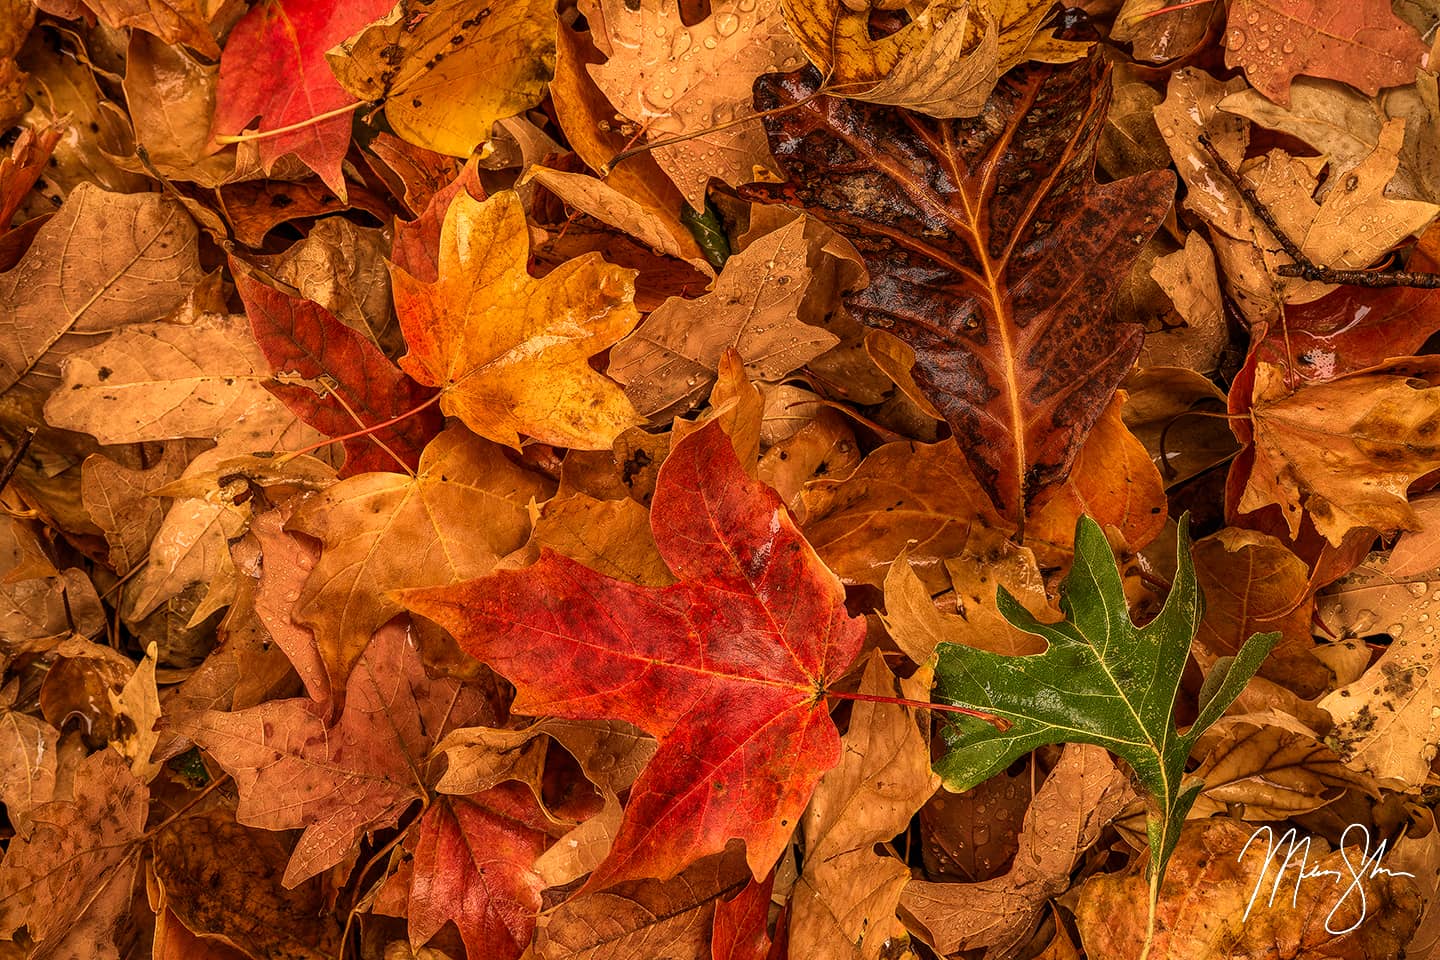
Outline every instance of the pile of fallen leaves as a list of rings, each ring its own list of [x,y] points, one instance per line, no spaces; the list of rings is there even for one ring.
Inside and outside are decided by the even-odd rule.
[[[1435,0],[913,0],[0,0],[0,873],[0,958],[798,958],[1423,958],[1440,945],[1439,795],[1440,443],[1440,111]],[[1264,859],[1264,828],[1307,840],[1283,875]]]

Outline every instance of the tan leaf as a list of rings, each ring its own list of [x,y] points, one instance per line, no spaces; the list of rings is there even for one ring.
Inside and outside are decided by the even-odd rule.
[[[393,590],[446,584],[483,575],[492,568],[497,558],[523,545],[530,531],[526,505],[531,498],[545,500],[553,488],[546,480],[511,463],[499,448],[456,425],[433,440],[423,453],[418,474],[370,473],[346,479],[305,502],[295,513],[289,527],[323,541],[323,551],[299,598],[297,620],[313,628],[333,683],[342,681],[364,648],[370,633],[403,608],[389,595]]]
[[[911,873],[902,860],[875,854],[873,847],[904,831],[910,820],[939,785],[939,778],[931,770],[927,741],[916,724],[914,711],[900,705],[860,702],[854,708],[840,763],[819,784],[801,821],[806,850],[804,869],[794,889],[789,931],[791,947],[797,956],[878,960],[887,941],[900,933],[894,912]],[[858,692],[878,696],[895,696],[895,682],[879,651],[871,651]],[[904,695],[928,694],[928,672],[920,673]]]
[[[702,859],[668,882],[650,879],[625,881],[606,890],[571,898],[540,916],[534,951],[542,960],[600,960],[633,956],[678,957],[704,956],[707,952],[715,902],[736,892],[751,879],[742,857],[734,850]]]
[[[30,812],[37,806],[53,799],[56,786],[58,731],[43,720],[14,710],[8,705],[0,714],[0,803],[4,804],[7,815],[15,825],[19,836],[28,837],[31,832]]]
[[[86,183],[76,188],[56,216],[41,228],[19,265],[0,276],[0,393],[32,373],[48,378],[57,378],[61,358],[81,346],[93,344],[95,335],[129,323],[159,318],[178,306],[202,275],[197,261],[197,230],[179,204],[158,194],[114,195]]]
[[[108,26],[115,28],[131,28],[148,33],[171,45],[187,44],[210,57],[218,57],[221,51],[207,24],[222,4],[214,0],[86,0],[87,6]]]
[[[1039,0],[993,0],[973,3],[962,0],[932,0],[895,32],[876,39],[870,29],[871,4],[832,0],[783,0],[787,25],[837,94],[866,101],[901,106],[941,118],[974,116],[979,113],[1001,74],[1029,58],[1062,63],[1085,56],[1086,44],[1037,38],[1036,31],[1050,10]],[[875,5],[887,10],[894,5]]]
[[[1143,366],[1128,377],[1122,386],[1130,396],[1121,414],[1126,426],[1146,448],[1168,489],[1226,461],[1238,451],[1239,445],[1228,423],[1222,418],[1207,414],[1221,414],[1225,409],[1225,396],[1210,379],[1188,367]]]
[[[1404,120],[1388,120],[1380,129],[1376,149],[1341,177],[1333,174],[1326,181],[1327,191],[1317,208],[1311,198],[1315,186],[1302,174],[1293,172],[1297,162],[1278,150],[1243,170],[1258,198],[1268,206],[1277,221],[1313,262],[1340,269],[1358,269],[1370,266],[1404,238],[1419,234],[1440,212],[1437,204],[1389,197],[1385,192],[1398,168],[1405,128]],[[1307,303],[1333,290],[1334,286],[1292,278],[1281,282],[1286,303]],[[1291,262],[1291,258],[1266,244],[1261,248],[1271,266]]]
[[[111,741],[111,745],[130,762],[131,772],[143,783],[150,783],[162,768],[160,763],[152,761],[151,756],[159,735],[154,728],[160,717],[161,711],[155,673],[157,653],[157,645],[151,642],[144,657],[119,693],[109,692],[112,707],[118,717],[123,717],[126,721],[119,736]]]
[[[1345,761],[1383,780],[1396,780],[1410,788],[1427,782],[1440,738],[1440,688],[1428,678],[1440,649],[1435,623],[1440,622],[1440,581],[1412,580],[1392,577],[1367,563],[1332,588],[1329,596],[1342,607],[1322,614],[1331,623],[1346,610],[1368,612],[1370,618],[1381,617],[1365,630],[1388,632],[1393,638],[1381,657],[1356,680],[1326,695],[1317,705],[1329,713],[1335,725],[1326,740]]]
[[[847,582],[883,584],[890,565],[912,540],[911,556],[920,562],[922,579],[935,591],[945,588],[946,579],[939,569],[939,559],[958,553],[974,526],[1004,526],[952,441],[928,445],[903,442],[887,444],[873,451],[853,474],[843,479],[814,481],[805,492],[811,518],[804,533],[826,564]]]
[[[1298,837],[1308,845],[1290,849],[1281,831],[1263,826],[1256,842],[1245,848],[1257,827],[1223,817],[1188,822],[1181,835],[1162,886],[1150,956],[1154,960],[1181,960],[1223,952],[1229,960],[1324,957],[1340,960],[1367,960],[1399,956],[1415,926],[1421,905],[1413,879],[1358,869],[1355,837],[1345,851],[1330,851],[1323,837]],[[1137,957],[1146,934],[1146,913],[1147,887],[1141,857],[1125,873],[1093,875],[1080,889],[1076,918],[1087,957]],[[1273,843],[1274,861],[1267,859],[1267,832]],[[1317,872],[1309,880],[1297,881],[1300,870]],[[1364,892],[1344,890],[1356,873],[1355,882]],[[1288,848],[1296,855],[1280,874]]]
[[[581,493],[557,496],[544,504],[535,521],[531,543],[548,548],[609,576],[649,586],[662,586],[675,582],[656,548],[650,528],[648,511],[633,499],[600,500]]]
[[[1284,370],[1262,362],[1256,367],[1252,416],[1255,440],[1255,465],[1237,507],[1247,513],[1275,503],[1282,508],[1292,537],[1298,535],[1302,510],[1309,515],[1317,530],[1332,544],[1339,547],[1348,531],[1364,526],[1388,533],[1417,526],[1405,493],[1412,482],[1440,465],[1440,389],[1406,376],[1381,372],[1356,374],[1325,383],[1304,385],[1292,392],[1284,385]]]
[[[162,499],[150,496],[151,492],[178,478],[185,465],[185,451],[181,445],[167,445],[160,462],[147,469],[132,470],[100,454],[91,455],[82,464],[81,495],[85,510],[104,534],[109,547],[108,560],[113,570],[122,577],[145,560],[150,545],[158,531],[165,513]]]
[[[1385,89],[1376,96],[1366,96],[1344,83],[1299,76],[1291,85],[1289,107],[1281,106],[1251,88],[1230,94],[1218,103],[1219,109],[1242,116],[1262,126],[1290,134],[1321,151],[1330,162],[1330,182],[1339,183],[1366,158],[1380,149],[1381,132],[1390,120],[1404,119],[1404,139],[1397,152],[1398,165],[1385,194],[1400,199],[1440,202],[1440,162],[1428,147],[1440,133],[1440,96],[1435,75],[1421,71],[1413,84]]]
[[[652,208],[618,189],[607,182],[587,175],[554,170],[543,166],[528,167],[521,183],[538,182],[569,206],[629,235],[659,254],[684,259],[702,273],[713,276],[714,271],[699,253],[687,232],[684,242],[674,232],[669,218],[658,215]]]
[[[704,209],[706,185],[712,175],[731,185],[753,181],[756,167],[774,170],[763,127],[757,122],[710,129],[753,113],[751,87],[761,73],[794,69],[803,62],[800,50],[786,32],[778,0],[712,0],[709,18],[687,27],[674,0],[640,0],[635,5],[619,0],[596,0],[603,13],[607,62],[589,67],[592,78],[621,113],[640,124],[652,141],[684,134],[701,134],[683,142],[654,148],[652,156],[694,210]]]
[[[1395,543],[1386,570],[1391,577],[1408,578],[1433,570],[1440,562],[1440,495],[1429,494],[1415,498],[1411,504],[1418,527],[1414,531],[1402,533]]]
[[[1380,789],[1372,777],[1343,763],[1334,751],[1309,734],[1272,725],[1226,717],[1208,730],[1195,751],[1202,762],[1191,774],[1206,784],[1186,818],[1193,820],[1228,812],[1248,820],[1281,820],[1313,811],[1331,802],[1345,790],[1354,789],[1378,798]]]
[[[1148,336],[1139,361],[1140,367],[1177,366],[1206,372],[1216,369],[1222,350],[1229,344],[1229,331],[1224,317],[1214,253],[1198,232],[1191,231],[1181,250],[1155,258],[1150,273],[1151,278],[1170,300],[1185,326],[1178,330],[1167,329],[1157,335]]]
[[[644,211],[645,216],[635,228],[659,233],[662,245],[653,248],[667,253],[673,247],[679,256],[709,277],[714,272],[704,258],[698,245],[678,217],[685,199],[647,150],[609,168],[613,159],[634,145],[626,133],[614,106],[606,99],[587,69],[605,60],[592,41],[594,32],[580,32],[562,23],[558,31],[555,75],[549,90],[555,113],[572,149],[593,171],[605,171],[604,184]],[[604,221],[632,233],[630,227],[602,216]],[[568,202],[584,209],[577,199],[558,192]]]
[[[0,937],[10,938],[21,925],[47,955],[119,960],[115,928],[129,908],[148,806],[148,789],[131,774],[124,760],[114,751],[102,750],[84,760],[76,774],[74,797],[58,798],[31,810],[33,828],[29,837],[12,840],[0,869]]]
[[[216,438],[253,420],[271,418],[285,407],[262,386],[269,377],[269,367],[243,316],[207,316],[193,324],[154,323],[133,325],[97,345],[72,355],[65,363],[63,380],[46,403],[46,418],[56,427],[90,433],[105,445],[191,437]]]
[[[608,373],[626,386],[626,393],[641,414],[664,419],[666,414],[685,412],[709,391],[722,353],[731,348],[737,349],[751,378],[776,380],[838,343],[838,337],[812,324],[827,305],[817,299],[831,297],[831,291],[812,289],[812,268],[823,254],[817,241],[806,237],[803,217],[760,239],[727,261],[711,292],[695,300],[670,298],[612,350]]]
[[[1314,644],[1311,629],[1314,606],[1309,567],[1277,538],[1251,530],[1227,528],[1196,542],[1192,550],[1198,583],[1206,599],[1206,607],[1194,642],[1215,657],[1235,656],[1252,634],[1279,630],[1283,636],[1260,667],[1259,674],[1284,685],[1301,697],[1312,698],[1325,691],[1331,672],[1312,655]]]
[[[127,107],[139,149],[143,147],[150,169],[139,158],[116,157],[114,161],[135,173],[147,173],[151,168],[173,180],[190,181],[208,188],[263,176],[257,143],[245,142],[212,153],[209,133],[214,112],[219,65],[202,61],[180,46],[168,44],[148,33],[132,32],[125,60],[124,87]]]
[[[958,557],[945,560],[943,567],[953,582],[956,614],[941,613],[906,552],[891,566],[885,580],[886,612],[881,619],[899,648],[918,665],[928,663],[939,643],[958,643],[1006,655],[1027,655],[1042,652],[1044,641],[1013,626],[1000,615],[995,599],[998,586],[1004,585],[1028,610],[1047,623],[1061,618],[1048,601],[1032,550],[1015,545],[997,531],[977,530]]]
[[[1067,743],[1060,761],[1035,796],[1026,815],[1013,867],[1003,876],[977,883],[958,884],[911,881],[900,903],[923,939],[944,956],[965,949],[989,947],[998,955],[1007,955],[1021,945],[1050,898],[1070,887],[1070,874],[1082,854],[1099,838],[1101,832],[1134,796],[1134,789],[1103,747]]]

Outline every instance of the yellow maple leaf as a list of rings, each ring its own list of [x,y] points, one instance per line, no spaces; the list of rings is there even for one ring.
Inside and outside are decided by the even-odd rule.
[[[518,448],[521,433],[542,442],[578,449],[608,449],[618,434],[640,420],[618,385],[590,367],[587,360],[616,342],[634,327],[640,317],[633,303],[635,271],[606,263],[597,252],[566,262],[538,281],[527,273],[528,232],[520,201],[513,191],[502,191],[482,203],[461,192],[450,205],[441,232],[437,282],[425,283],[392,266],[396,309],[410,351],[399,363],[421,383],[442,388],[441,409],[486,438]]]

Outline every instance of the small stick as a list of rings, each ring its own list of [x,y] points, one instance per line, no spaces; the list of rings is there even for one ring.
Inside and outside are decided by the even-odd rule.
[[[0,493],[2,493],[16,472],[37,433],[37,428],[32,426],[26,429],[11,455],[0,469]]]
[[[1276,272],[1281,276],[1325,283],[1357,286],[1369,288],[1408,287],[1427,289],[1440,289],[1440,274],[1397,270],[1371,270],[1341,269],[1315,264],[1280,226],[1269,209],[1245,182],[1237,170],[1224,159],[1206,135],[1202,132],[1197,141],[1207,150],[1222,172],[1238,190],[1246,202],[1279,242],[1284,252],[1294,260],[1293,264],[1280,265]]]

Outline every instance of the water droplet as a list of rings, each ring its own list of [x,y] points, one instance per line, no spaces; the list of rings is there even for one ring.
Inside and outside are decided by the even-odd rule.
[[[1253,10],[1246,16],[1246,22],[1253,25],[1259,20],[1259,13]]]
[[[1393,638],[1399,638],[1404,632],[1404,623],[1393,623],[1386,628],[1386,632]]]
[[[735,34],[739,27],[740,23],[739,17],[732,13],[724,12],[715,15],[713,21],[716,32],[722,37],[729,37]]]
[[[703,41],[704,48],[713,50],[717,47],[718,43],[717,39],[712,36],[706,36]]]
[[[656,37],[662,37],[666,36],[668,31],[665,25],[661,24],[654,28],[654,33]]]
[[[1283,42],[1282,48],[1283,52],[1287,54],[1293,53],[1295,49],[1295,45],[1293,41],[1288,39]]]
[[[1424,597],[1428,590],[1428,584],[1421,582],[1411,582],[1405,587],[1412,597],[1419,598]]]
[[[1227,44],[1228,48],[1232,50],[1237,50],[1243,47],[1245,42],[1246,37],[1243,31],[1237,29],[1233,29],[1228,33]]]
[[[667,100],[671,100],[674,96],[674,92],[673,88],[666,88],[661,91],[662,97]]]

